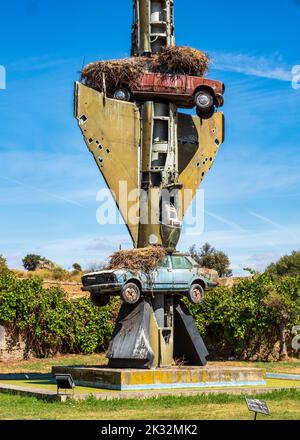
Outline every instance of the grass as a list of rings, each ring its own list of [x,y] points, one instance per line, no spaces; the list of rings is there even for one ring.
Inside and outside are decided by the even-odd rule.
[[[65,282],[81,282],[81,278],[84,273],[83,272],[69,271],[61,269],[61,271],[44,269],[39,269],[34,271],[16,270],[14,269],[10,271],[19,278],[23,278],[27,279],[29,278],[38,277],[44,280],[60,281]]]
[[[51,402],[42,401],[35,398],[13,395],[0,394],[0,420],[35,419],[60,420],[76,420],[80,419],[89,420],[180,420],[194,419],[205,420],[249,420],[254,417],[248,412],[243,396],[224,393],[220,394],[185,396],[165,396],[138,401],[134,399],[126,400],[98,401],[92,397],[85,401]],[[88,365],[93,366],[106,364],[106,360],[104,354],[94,354],[92,355],[67,355],[46,359],[36,359],[25,361],[0,363],[0,374],[13,374],[28,373],[49,374],[53,365]],[[280,390],[265,394],[262,387],[262,395],[256,397],[267,401],[271,411],[271,417],[257,416],[261,419],[268,420],[300,420],[300,390]],[[300,360],[291,360],[284,362],[211,362],[210,365],[252,367],[262,368],[269,372],[296,374],[300,374]],[[31,387],[37,386],[47,390],[56,388],[49,380],[42,381],[34,380],[10,381],[5,380],[0,382]],[[291,387],[300,386],[300,381],[280,380],[269,379],[266,384],[270,387]],[[80,393],[102,392],[95,389],[78,387],[76,393]]]
[[[34,398],[8,395],[0,395],[0,420],[30,420],[34,419],[55,420],[156,420],[200,420],[204,419],[217,420],[250,420],[254,416],[248,412],[243,396],[223,394],[217,395],[206,395],[152,398],[138,402],[134,399],[124,400],[98,401],[92,397],[85,401],[76,402],[72,400],[62,403],[55,402],[47,403]],[[300,390],[286,390],[284,391],[276,391],[266,395],[262,394],[256,397],[267,401],[271,412],[271,417],[258,416],[265,420],[300,420]]]
[[[250,362],[244,361],[237,361],[215,362],[209,362],[210,365],[220,366],[241,367],[247,367],[264,369],[268,372],[292,374],[300,374],[300,359],[291,358],[287,361],[275,362],[258,362],[254,361]]]
[[[66,365],[91,365],[95,366],[100,365],[104,365],[108,362],[104,354],[93,354],[91,355],[70,355],[56,356],[52,358],[44,359],[34,359],[26,361],[4,362],[0,362],[0,374],[31,373],[47,373],[51,372],[51,366]],[[209,366],[218,366],[243,367],[260,368],[270,372],[294,374],[300,374],[300,359],[290,359],[289,361],[279,362],[247,362],[243,361],[217,362],[209,362]]]
[[[34,359],[26,361],[0,362],[0,374],[12,374],[31,373],[50,374],[52,366],[78,366],[82,365],[89,366],[105,365],[107,361],[104,354],[93,354],[91,355],[59,355],[52,358],[44,359]]]

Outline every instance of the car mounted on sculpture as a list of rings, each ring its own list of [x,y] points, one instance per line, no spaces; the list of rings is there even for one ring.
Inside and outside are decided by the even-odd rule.
[[[124,84],[116,86],[108,91],[108,96],[123,101],[144,100],[165,100],[168,102],[172,102],[179,107],[190,108],[196,106],[197,114],[201,119],[208,119],[213,115],[217,107],[223,107],[224,101],[225,85],[221,82],[200,77],[178,74],[168,74],[147,72],[139,76],[138,80],[133,84]]]
[[[135,304],[144,296],[151,296],[154,294],[163,294],[177,296],[187,296],[193,304],[200,304],[204,298],[206,290],[214,288],[218,285],[217,278],[212,278],[204,276],[198,264],[190,255],[175,253],[166,256],[158,266],[156,270],[148,274],[138,271],[134,273],[125,269],[105,270],[95,272],[87,274],[82,277],[83,291],[90,292],[92,302],[98,306],[104,306],[108,304],[111,295],[115,296],[120,295],[123,301],[127,304]]]

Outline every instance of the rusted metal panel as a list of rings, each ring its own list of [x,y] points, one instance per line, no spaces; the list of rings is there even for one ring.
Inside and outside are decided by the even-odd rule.
[[[139,55],[142,55],[144,53],[151,53],[150,34],[150,0],[138,0],[139,22]]]
[[[151,157],[152,147],[153,125],[153,102],[146,102],[142,108],[142,121],[143,125],[142,136],[142,172],[150,172],[151,168]]]
[[[150,317],[152,312],[150,300],[144,300],[133,306],[123,304],[118,317],[117,322],[109,347],[107,354],[109,361],[109,367],[116,368],[152,368],[154,363],[155,355],[149,343]]]
[[[174,358],[178,358],[183,359],[191,365],[200,365],[205,366],[207,363],[207,358],[209,354],[202,338],[199,333],[192,316],[184,303],[176,299],[174,302]]]
[[[178,143],[179,165],[179,182],[182,186],[184,190],[190,190],[191,198],[182,208],[181,213],[182,219],[185,214],[193,197],[194,197],[205,176],[212,166],[221,144],[224,140],[224,116],[222,112],[217,112],[209,119],[203,120],[196,116],[192,116],[178,113]]]
[[[119,193],[120,181],[124,182],[127,186],[127,192],[135,190],[139,187],[139,174],[140,168],[139,163],[140,125],[139,112],[135,104],[120,101],[107,98],[103,94],[96,91],[77,82],[75,89],[75,114],[87,146],[113,195],[128,228],[130,234],[135,245],[137,244],[138,238],[138,222],[132,220],[128,215],[130,209],[138,203],[134,202],[129,202],[124,194]]]
[[[162,245],[161,226],[159,220],[160,213],[159,210],[159,205],[161,193],[161,189],[158,187],[151,187],[148,192],[148,196],[144,201],[143,197],[140,202],[141,208],[141,218],[139,232],[139,236],[138,247],[142,247],[141,248],[149,246],[149,244]]]

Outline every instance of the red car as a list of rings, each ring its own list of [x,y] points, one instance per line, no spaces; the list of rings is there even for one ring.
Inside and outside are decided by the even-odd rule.
[[[198,77],[185,75],[163,74],[153,73],[144,73],[139,78],[136,84],[130,86],[127,84],[120,85],[109,91],[109,95],[115,99],[126,101],[139,100],[143,101],[150,100],[159,100],[171,102],[180,107],[191,108],[196,106],[198,116],[204,119],[208,119],[213,115],[215,108],[223,106],[224,102],[224,97],[225,87],[222,82],[206,79],[202,77]]]

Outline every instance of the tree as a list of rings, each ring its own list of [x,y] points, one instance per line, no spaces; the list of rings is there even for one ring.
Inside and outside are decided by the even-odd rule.
[[[218,273],[220,277],[228,277],[232,276],[232,272],[230,268],[230,261],[228,256],[223,252],[217,250],[208,243],[205,243],[199,251],[194,244],[189,250],[191,255],[197,262],[200,266],[205,267],[211,269],[215,269]]]
[[[76,263],[75,262],[72,266],[74,270],[74,271],[78,272],[82,272],[82,268],[80,264]]]
[[[0,256],[0,275],[7,275],[9,273],[9,269],[8,268],[6,259],[1,255]]]
[[[276,262],[271,264],[267,267],[266,272],[273,277],[282,276],[286,276],[290,275],[292,276],[300,274],[300,251],[293,251],[290,255],[286,255],[281,258]]]
[[[25,256],[23,260],[22,260],[24,268],[28,271],[33,271],[37,270],[42,259],[42,257],[38,255],[32,254],[27,254],[29,255]]]
[[[57,266],[51,261],[38,255],[32,254],[28,254],[23,260],[23,265],[26,270],[31,271],[35,271],[39,269],[47,270],[50,271],[54,270]]]

